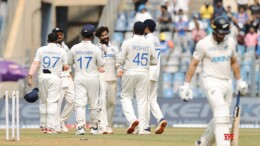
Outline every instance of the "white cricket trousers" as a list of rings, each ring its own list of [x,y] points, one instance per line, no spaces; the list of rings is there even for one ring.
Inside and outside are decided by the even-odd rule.
[[[205,131],[205,133],[201,136],[202,141],[206,141],[205,145],[211,145],[214,141],[214,136],[215,134],[215,139],[217,146],[230,146],[230,141],[224,140],[224,134],[229,134],[230,114],[229,108],[230,108],[232,100],[232,96],[233,92],[232,87],[232,80],[225,80],[212,77],[203,77],[203,85],[205,89],[207,94],[207,98],[212,110],[213,114],[213,118],[208,125],[208,126]]]
[[[101,81],[101,91],[100,95],[101,101],[101,106],[100,121],[100,125],[102,128],[111,127],[112,127],[113,123],[114,112],[116,103],[116,97],[117,85],[117,81]]]
[[[140,74],[130,75],[124,74],[122,77],[122,85],[121,102],[123,111],[126,117],[126,118],[130,124],[137,119],[135,115],[132,103],[133,96],[136,95],[137,105],[138,117],[139,123],[140,121],[139,128],[140,129],[144,129],[146,119],[147,105],[148,91],[149,83],[149,79],[148,74]]]
[[[150,111],[156,119],[158,123],[159,123],[159,122],[163,117],[163,115],[158,104],[157,99],[158,93],[157,95],[158,91],[157,93],[158,82],[156,81],[150,80],[149,89],[148,103],[147,110],[147,119],[145,124],[145,128],[148,128],[149,127],[150,117]]]
[[[74,103],[75,99],[74,94],[74,84],[73,80],[71,76],[70,76],[66,78],[68,78],[68,87],[65,87],[61,88],[61,95],[58,102],[58,108],[56,116],[56,126],[60,126],[61,123],[63,123],[68,120],[74,108]],[[62,103],[64,99],[65,97],[65,105],[62,111],[61,113]]]
[[[90,113],[90,127],[94,127],[95,128],[99,125],[100,117],[100,94],[100,80],[98,76],[88,76],[88,77],[81,78],[83,77],[75,77],[74,81],[75,87],[75,100],[76,118],[77,126],[84,126],[86,122],[86,109],[85,109],[88,102],[88,105]]]
[[[55,116],[57,112],[58,102],[59,97],[60,99],[61,87],[61,78],[55,75],[49,74],[40,74],[39,77],[38,82],[40,101],[39,99],[40,118],[40,126],[45,127],[49,129],[54,129],[55,125]]]

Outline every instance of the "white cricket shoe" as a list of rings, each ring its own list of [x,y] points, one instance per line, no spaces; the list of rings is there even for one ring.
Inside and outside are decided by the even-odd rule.
[[[151,130],[149,126],[148,128],[142,130],[138,130],[137,133],[137,134],[142,135],[146,135],[151,134]]]
[[[155,134],[162,134],[163,133],[166,126],[167,126],[167,122],[163,117],[159,122],[159,124],[155,131]]]
[[[101,133],[99,131],[98,128],[91,127],[90,130],[90,134],[96,135]]]
[[[85,133],[85,128],[81,126],[80,125],[77,129],[76,133],[74,134],[79,135],[84,135]]]
[[[114,134],[114,133],[111,127],[107,127],[107,134]]]
[[[137,120],[133,121],[130,125],[130,126],[127,131],[127,134],[132,134],[135,130],[135,128],[139,125],[139,121]]]
[[[107,129],[108,128],[100,127],[99,132],[99,134],[108,134]]]
[[[66,133],[70,132],[69,131],[65,124],[66,123],[61,123],[61,131],[65,132]]]
[[[57,133],[61,133],[61,128],[58,124],[58,126],[55,126],[55,130]]]

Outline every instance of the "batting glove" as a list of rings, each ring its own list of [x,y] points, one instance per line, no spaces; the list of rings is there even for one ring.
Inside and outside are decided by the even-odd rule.
[[[244,81],[242,79],[238,79],[240,80],[237,80],[236,93],[240,92],[241,95],[244,95],[248,93],[248,84]]]
[[[183,86],[180,87],[179,91],[179,95],[183,101],[187,102],[188,101],[192,99],[193,98],[193,94],[191,89],[189,87],[189,83],[185,82]]]

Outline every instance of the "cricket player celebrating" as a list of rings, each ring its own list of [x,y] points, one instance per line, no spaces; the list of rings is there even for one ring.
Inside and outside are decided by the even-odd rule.
[[[61,87],[61,96],[58,102],[58,109],[56,117],[56,124],[55,128],[56,132],[62,132],[60,131],[67,132],[68,132],[68,129],[66,128],[65,121],[68,120],[73,110],[74,106],[74,84],[71,75],[70,76],[71,69],[67,70],[69,71],[63,71],[61,76],[62,78]],[[57,34],[58,35],[58,39],[57,43],[61,45],[59,46],[66,51],[67,54],[69,51],[69,49],[67,45],[63,42],[64,38],[64,32],[61,28],[57,27],[53,29],[52,32]],[[63,102],[64,96],[66,101],[66,102],[64,107],[62,113],[61,112],[62,100]]]
[[[99,47],[102,52],[106,62],[104,68],[105,72],[104,72],[100,74],[101,90],[101,95],[100,93],[101,99],[101,110],[102,108],[100,115],[100,133],[103,134],[112,134],[114,133],[112,129],[114,112],[116,99],[117,78],[116,77],[116,56],[117,56],[119,52],[117,47],[113,45],[109,42],[109,31],[108,27],[102,26],[96,30],[96,34],[95,34],[99,39],[100,40],[97,46]]]
[[[63,70],[67,70],[70,68],[67,64],[67,56],[65,51],[56,44],[58,37],[56,33],[52,33],[48,35],[48,45],[41,47],[37,50],[36,55],[30,69],[28,77],[28,85],[31,86],[32,84],[32,78],[36,71],[40,65],[39,76],[38,85],[39,89],[40,105],[39,107],[40,111],[40,125],[42,129],[42,132],[47,133],[56,133],[55,128],[55,116],[57,112],[58,101],[60,97],[61,78],[60,78]]]
[[[137,125],[139,125],[139,121],[140,119],[139,134],[145,134],[144,131],[146,118],[147,104],[149,81],[149,69],[150,65],[157,65],[157,56],[156,56],[154,44],[144,38],[143,34],[144,34],[145,25],[139,21],[134,24],[134,36],[128,40],[125,40],[122,45],[122,50],[119,54],[116,62],[120,64],[120,65],[124,65],[124,73],[122,77],[122,85],[121,102],[123,111],[130,125],[127,131],[128,135],[134,132]],[[138,120],[134,114],[134,110],[133,108],[131,99],[132,99],[135,94],[136,96],[138,112]]]
[[[189,86],[192,77],[196,68],[200,61],[202,61],[203,67],[203,85],[205,89],[207,94],[207,98],[213,112],[213,118],[206,128],[205,133],[201,137],[196,143],[197,146],[205,146],[212,145],[214,138],[215,133],[215,139],[217,146],[230,146],[230,141],[224,140],[224,134],[229,134],[230,114],[229,110],[232,100],[232,89],[231,70],[233,70],[234,76],[237,81],[237,90],[243,95],[247,94],[248,89],[248,85],[241,78],[239,65],[235,51],[236,45],[232,38],[225,36],[230,33],[230,24],[228,19],[224,17],[220,16],[214,19],[212,23],[213,34],[206,37],[198,42],[190,65],[188,70],[186,74],[186,77],[184,85],[180,87],[180,97],[185,101],[192,99],[192,91]]]
[[[83,40],[79,43],[73,46],[70,51],[68,55],[68,64],[75,64],[75,76],[74,80],[75,90],[75,104],[76,116],[77,128],[76,135],[81,135],[85,134],[85,130],[86,116],[85,118],[86,112],[86,105],[88,102],[90,113],[90,134],[99,134],[98,128],[99,124],[100,116],[100,102],[99,95],[100,85],[99,72],[98,68],[103,67],[105,63],[102,57],[102,53],[98,47],[92,44],[93,36],[94,38],[95,29],[93,25],[87,24],[82,27],[81,33]]]
[[[159,39],[155,36],[153,35],[153,31],[154,31],[156,27],[156,23],[151,19],[148,19],[144,21],[144,23],[146,26],[145,31],[146,39],[150,42],[154,44],[157,56],[158,61],[157,65],[153,66],[150,66],[149,71],[150,86],[149,91],[148,101],[147,112],[147,116],[146,127],[145,132],[149,133],[150,131],[149,123],[150,119],[150,112],[152,112],[152,113],[157,120],[158,124],[159,123],[157,128],[156,129],[155,134],[160,134],[164,132],[164,128],[166,127],[167,123],[167,122],[164,118],[159,106],[157,102],[157,91],[158,83],[160,68],[160,44]]]

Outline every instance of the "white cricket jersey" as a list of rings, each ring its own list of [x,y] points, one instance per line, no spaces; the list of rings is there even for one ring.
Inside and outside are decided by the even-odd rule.
[[[98,66],[99,67],[103,67],[105,63],[105,62],[102,56],[102,52],[100,50],[97,46],[93,45],[91,41],[81,41],[81,42],[73,46],[70,51],[68,55],[68,63],[71,64],[75,64],[75,76],[79,77],[94,76],[99,76]]]
[[[48,69],[51,73],[52,74],[59,76],[61,76],[62,69],[64,64],[67,64],[67,56],[65,51],[61,48],[60,48],[58,44],[52,43],[48,43],[48,45],[46,46],[41,47],[37,50],[36,55],[34,59],[34,61],[40,62],[40,68],[39,73],[41,74],[43,73],[43,69]]]
[[[231,64],[231,57],[236,57],[236,50],[235,52],[236,45],[235,41],[230,37],[225,37],[224,41],[218,44],[215,40],[214,40],[212,35],[208,35],[208,36],[201,40],[197,43],[195,51],[193,55],[194,58],[202,61],[203,69],[203,76],[209,76],[221,79],[231,79],[231,69],[232,71]]]
[[[63,42],[61,42],[63,43],[59,46],[66,51],[66,55],[67,54],[69,53],[69,49],[67,45]],[[69,70],[65,71],[63,71],[61,76],[70,76],[71,68],[70,66]]]
[[[155,48],[153,43],[152,43],[148,40],[142,35],[134,35],[133,37],[129,39],[124,41],[121,48],[122,50],[119,54],[117,60],[115,61],[119,64],[124,65],[124,74],[129,74],[144,73],[148,73],[150,65],[156,65],[157,63],[157,56],[155,52]]]
[[[155,50],[157,57],[158,62],[157,65],[151,65],[149,69],[149,79],[154,81],[158,81],[159,77],[160,69],[160,44],[159,40],[156,36],[155,37],[153,33],[150,33],[145,36],[145,37],[148,41],[149,39],[149,42],[153,43],[155,47]]]
[[[116,56],[117,56],[119,52],[118,47],[113,45],[109,42],[108,47],[107,45],[98,43],[97,45],[100,49],[105,60],[105,65],[104,67],[105,71],[104,73],[100,73],[100,78],[104,81],[116,81]]]

